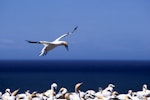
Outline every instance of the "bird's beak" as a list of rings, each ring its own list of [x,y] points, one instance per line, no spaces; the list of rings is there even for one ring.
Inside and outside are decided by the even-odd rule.
[[[69,51],[69,48],[67,44],[64,45],[67,51]]]

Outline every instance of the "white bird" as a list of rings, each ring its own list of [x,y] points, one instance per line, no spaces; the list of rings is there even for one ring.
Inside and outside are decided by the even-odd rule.
[[[50,89],[43,93],[43,95],[47,97],[47,100],[53,100],[54,99],[56,94],[57,85],[58,84],[54,83],[51,85],[51,89]]]
[[[116,86],[112,84],[109,84],[108,87],[105,88],[102,92],[102,94],[104,97],[111,96],[113,92],[113,88]]]
[[[77,83],[75,86],[75,92],[70,93],[66,93],[65,98],[65,99],[70,100],[82,100],[81,95],[81,93],[79,89],[80,87],[83,83]]]
[[[17,94],[17,96],[16,100],[31,100],[33,95],[33,93],[32,95],[28,89],[25,93]]]
[[[75,32],[75,29],[76,31],[78,27],[76,26],[72,32],[67,32],[69,33],[64,34],[58,38],[51,42],[47,41],[38,41],[38,42],[26,40],[27,42],[32,43],[43,44],[44,46],[42,50],[41,51],[40,55],[38,56],[43,56],[47,54],[49,51],[58,46],[63,46],[61,45],[65,46],[65,47],[68,51],[68,43],[65,41],[61,41],[59,40]]]
[[[31,94],[31,99],[34,100],[44,100],[43,94],[39,93],[37,93],[36,91]]]
[[[11,89],[6,89],[4,94],[2,96],[2,100],[15,100],[16,98],[17,92],[18,94],[19,89],[18,89],[11,93],[10,90]]]
[[[4,91],[6,92],[2,95],[2,99],[5,99],[11,96],[10,88],[9,90],[8,88]]]
[[[138,98],[140,98],[140,99],[146,96],[150,96],[150,89],[149,91],[146,84],[143,84],[142,91],[138,91],[137,94]]]
[[[128,93],[126,94],[120,94],[116,97],[120,100],[132,100],[132,96],[131,98],[132,94],[132,90],[128,90]]]
[[[103,91],[102,87],[99,87],[98,90],[99,91],[95,93],[95,96],[100,97],[102,97],[102,91]]]
[[[97,93],[93,90],[88,90],[85,92],[84,99],[86,100],[91,99],[95,99],[96,97],[95,93]]]
[[[56,95],[56,98],[59,99],[65,99],[65,94],[68,92],[66,88],[62,87]]]

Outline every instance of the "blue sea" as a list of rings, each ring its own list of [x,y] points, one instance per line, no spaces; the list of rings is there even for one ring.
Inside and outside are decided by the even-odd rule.
[[[150,61],[117,61],[87,60],[28,60],[20,61],[12,60],[9,61],[7,60],[2,61],[1,59],[0,64],[0,92],[4,92],[6,88],[10,88],[13,91],[19,88],[21,93],[27,91],[25,90],[30,90],[31,92],[35,91],[39,92],[43,92],[50,88],[51,84],[55,81],[58,85],[58,90],[62,87],[66,87],[70,92],[75,90],[74,89],[74,85],[79,82],[83,82],[83,84],[80,89],[81,91],[85,91],[91,89],[98,91],[99,86],[100,87],[105,88],[110,83],[114,84],[115,86],[114,90],[118,91],[120,93],[127,93],[129,89],[136,91],[141,90],[143,84],[147,84],[149,88],[150,86]]]

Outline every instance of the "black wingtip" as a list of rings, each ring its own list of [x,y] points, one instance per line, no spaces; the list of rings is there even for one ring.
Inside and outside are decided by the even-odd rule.
[[[33,43],[33,41],[26,40],[26,42],[31,43]]]
[[[71,33],[75,33],[73,32],[76,31],[78,27],[77,25]]]
[[[39,42],[38,42],[26,40],[28,43],[41,43]]]
[[[73,29],[76,30],[77,30],[78,26],[77,26]]]
[[[28,40],[24,40],[29,43],[31,42]]]

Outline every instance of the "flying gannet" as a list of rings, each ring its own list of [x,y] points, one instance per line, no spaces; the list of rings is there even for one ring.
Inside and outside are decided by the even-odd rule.
[[[76,26],[72,32],[67,32],[69,33],[64,34],[53,41],[52,42],[46,41],[38,41],[38,42],[26,40],[28,43],[32,43],[43,44],[44,46],[42,50],[41,51],[40,55],[38,56],[43,56],[47,54],[48,52],[49,51],[58,46],[65,46],[65,47],[68,51],[68,43],[65,41],[61,41],[61,39],[75,32],[76,29],[77,31],[78,26]]]

